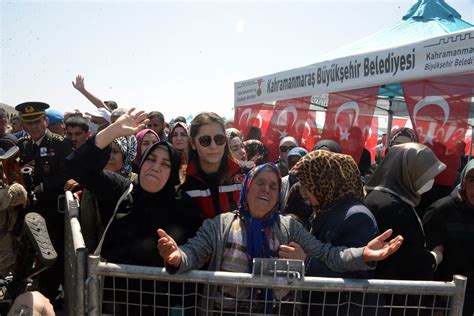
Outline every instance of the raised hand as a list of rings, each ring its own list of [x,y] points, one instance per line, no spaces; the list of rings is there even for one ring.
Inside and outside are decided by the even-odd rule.
[[[290,259],[294,259],[303,260],[303,262],[306,258],[306,254],[302,248],[298,243],[292,241],[287,245],[280,245],[278,254],[279,258]]]
[[[177,245],[174,239],[167,234],[164,230],[158,229],[157,231],[159,238],[157,246],[160,254],[163,258],[166,263],[170,265],[175,267],[179,267],[181,263],[181,254]]]
[[[98,148],[103,149],[109,145],[114,139],[118,137],[125,136],[134,135],[144,128],[148,122],[147,116],[147,112],[141,111],[135,112],[135,108],[131,108],[128,112],[118,118],[115,122],[99,132],[95,138],[95,144]]]
[[[147,113],[144,111],[138,111],[137,113],[135,108],[131,108],[125,114],[121,116],[113,123],[111,127],[113,127],[116,133],[118,131],[119,136],[123,136],[134,135],[144,128],[148,122],[147,117]]]
[[[78,75],[75,80],[75,83],[73,80],[72,83],[73,87],[79,91],[83,91],[85,90],[84,81],[84,77],[83,77],[80,75]]]
[[[364,249],[363,256],[364,262],[377,261],[383,260],[395,252],[399,249],[403,241],[403,237],[400,235],[392,239],[387,242],[386,241],[393,233],[392,229],[388,229],[387,231],[370,241]]]

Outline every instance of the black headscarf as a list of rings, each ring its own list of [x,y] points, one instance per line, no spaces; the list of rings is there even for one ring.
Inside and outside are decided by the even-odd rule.
[[[144,162],[147,158],[151,152],[152,152],[157,148],[162,148],[168,151],[170,157],[171,167],[170,176],[163,189],[159,191],[167,194],[173,194],[173,197],[175,192],[175,188],[179,183],[179,154],[169,142],[165,141],[161,141],[148,147],[144,153],[142,159],[140,163],[138,175],[138,183],[140,183],[140,171]]]
[[[329,151],[335,153],[342,153],[342,151],[340,145],[336,142],[332,140],[326,139],[325,139],[317,142],[312,151],[319,150],[324,150]]]

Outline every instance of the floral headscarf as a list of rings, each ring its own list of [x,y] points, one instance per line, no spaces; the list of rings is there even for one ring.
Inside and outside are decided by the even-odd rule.
[[[404,127],[403,128],[399,128],[393,132],[391,136],[390,147],[394,146],[394,140],[399,136],[404,136],[410,138],[411,142],[419,143],[418,137],[416,133],[413,129]]]
[[[118,137],[112,141],[119,147],[121,152],[123,156],[123,165],[121,169],[117,173],[129,179],[131,174],[132,168],[132,162],[135,158],[137,154],[137,141],[134,135],[126,136]]]
[[[158,142],[160,141],[160,137],[158,135],[154,130],[150,129],[144,129],[142,130],[136,134],[137,148],[137,153],[135,159],[133,160],[133,164],[137,166],[139,166],[142,159],[141,147],[142,145],[143,140],[146,135],[146,134],[151,133],[157,137]]]
[[[247,199],[248,193],[253,181],[260,172],[264,170],[270,171],[275,173],[279,180],[279,188],[281,188],[281,176],[278,167],[272,163],[267,163],[262,165],[257,166],[247,173],[243,183],[243,188],[240,193],[239,212],[248,222],[247,229],[247,233],[248,253],[251,258],[249,259],[251,267],[252,258],[258,257],[270,257],[268,241],[262,229],[273,224],[280,214],[280,207],[278,199],[274,207],[266,218],[262,219],[257,219],[252,216],[248,207]],[[262,243],[265,242],[265,255],[262,251]]]
[[[247,200],[248,193],[253,181],[260,172],[265,170],[274,172],[279,180],[279,192],[281,187],[281,176],[278,167],[272,163],[267,163],[258,166],[249,171],[244,179],[243,188],[240,193],[239,214],[244,217],[247,222],[246,228],[247,240],[247,248],[249,272],[251,272],[253,268],[253,258],[270,258],[270,244],[265,231],[265,227],[271,227],[279,217],[280,213],[279,209],[280,207],[278,199],[275,205],[266,218],[260,219],[254,218],[249,212]],[[266,301],[271,302],[273,298],[273,292],[269,290],[266,293]],[[267,312],[271,310],[271,303],[266,306]]]
[[[268,150],[264,144],[260,141],[252,139],[253,140],[248,140],[244,141],[245,151],[246,149],[248,160],[250,161],[254,161],[256,165],[258,165],[266,162],[268,151]]]
[[[312,152],[300,159],[296,165],[291,169],[290,174],[296,177],[300,183],[306,187],[316,198],[318,202],[318,206],[313,206],[313,209],[316,213],[322,210],[343,198],[351,196],[360,201],[363,199],[363,188],[358,168],[351,156],[322,150],[318,150]]]
[[[238,129],[234,128],[227,128],[225,131],[227,137],[229,141],[236,137],[239,137],[240,140],[243,141],[243,137],[241,132]]]

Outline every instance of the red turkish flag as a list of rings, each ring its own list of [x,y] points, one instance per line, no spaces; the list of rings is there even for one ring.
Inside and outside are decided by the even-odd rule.
[[[317,111],[308,111],[304,129],[301,138],[300,142],[300,146],[305,148],[308,152],[312,151],[317,142],[322,138],[317,127],[316,118]]]
[[[365,136],[365,148],[369,150],[371,155],[371,162],[372,164],[375,160],[376,152],[376,147],[378,144],[378,125],[379,127],[378,117],[374,116],[372,119],[372,122],[370,127]]]
[[[265,134],[269,125],[272,113],[272,105],[264,104],[257,104],[249,106],[242,106],[236,107],[234,117],[234,127],[241,131],[245,138],[249,131],[251,126],[255,126],[260,128],[263,136]]]
[[[311,102],[311,96],[302,98],[277,101],[274,108],[269,128],[262,141],[267,147],[269,151],[268,159],[271,161],[278,159],[279,155],[279,144],[281,139],[287,136],[292,136],[298,141],[300,146],[302,145],[302,138],[305,134],[308,138],[310,133],[316,129],[311,128],[311,123],[307,121],[308,114]]]
[[[427,80],[422,80],[402,83],[403,89],[408,111],[414,128],[418,135],[419,141],[431,147],[435,152],[440,160],[447,164],[447,169],[438,177],[436,182],[443,185],[452,185],[456,177],[459,159],[456,159],[450,156],[456,155],[456,143],[464,140],[468,127],[468,118],[474,86],[474,74],[467,74],[465,75],[440,77]]]
[[[369,136],[371,131],[372,120],[378,95],[379,87],[367,88],[329,94],[329,101],[324,128],[322,135],[322,139],[333,139],[341,145],[342,152],[352,156],[356,163],[359,162],[365,142]],[[377,135],[377,130],[371,133]]]
[[[457,141],[463,140],[468,126],[468,118],[474,86],[474,74],[467,74],[467,75],[443,77],[426,80],[413,81],[402,84],[407,107],[413,126],[417,133],[421,143],[426,143],[432,145],[436,141],[446,146],[447,153],[454,152]]]
[[[409,127],[407,124],[409,122],[408,119],[395,117],[392,120],[392,126],[391,133],[393,134],[394,131],[400,128]]]

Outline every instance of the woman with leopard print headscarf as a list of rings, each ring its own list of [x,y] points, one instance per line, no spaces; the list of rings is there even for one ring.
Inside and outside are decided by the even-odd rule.
[[[378,234],[377,224],[371,212],[361,203],[364,197],[362,184],[357,166],[351,156],[321,150],[317,150],[305,156],[291,169],[290,174],[296,177],[300,183],[302,195],[310,201],[313,209],[313,215],[311,226],[311,231],[314,236],[323,241],[336,245],[352,247],[358,247],[365,244]],[[332,276],[341,274],[332,272],[322,263],[317,263],[309,272],[315,275],[319,275]],[[357,275],[366,277],[366,275],[360,275],[358,271],[353,277]]]
[[[378,234],[378,229],[376,221],[372,213],[362,202],[364,197],[362,184],[358,167],[351,156],[322,150],[316,150],[303,157],[291,170],[289,174],[296,177],[300,183],[302,195],[309,200],[313,208],[313,215],[311,221],[311,233],[318,239],[336,246],[359,247],[364,245]],[[361,311],[358,307],[363,301],[363,297],[353,293],[351,297],[343,293],[340,299],[327,293],[325,298],[323,293],[313,293],[311,303],[335,303],[332,311],[324,310],[329,314],[336,313],[336,308],[350,309],[348,315],[360,315]],[[373,271],[336,272],[332,270],[322,261],[315,259],[308,263],[307,275],[329,277],[354,278],[373,278]],[[366,294],[365,302],[376,303],[376,298]],[[364,309],[365,314],[375,312]]]

